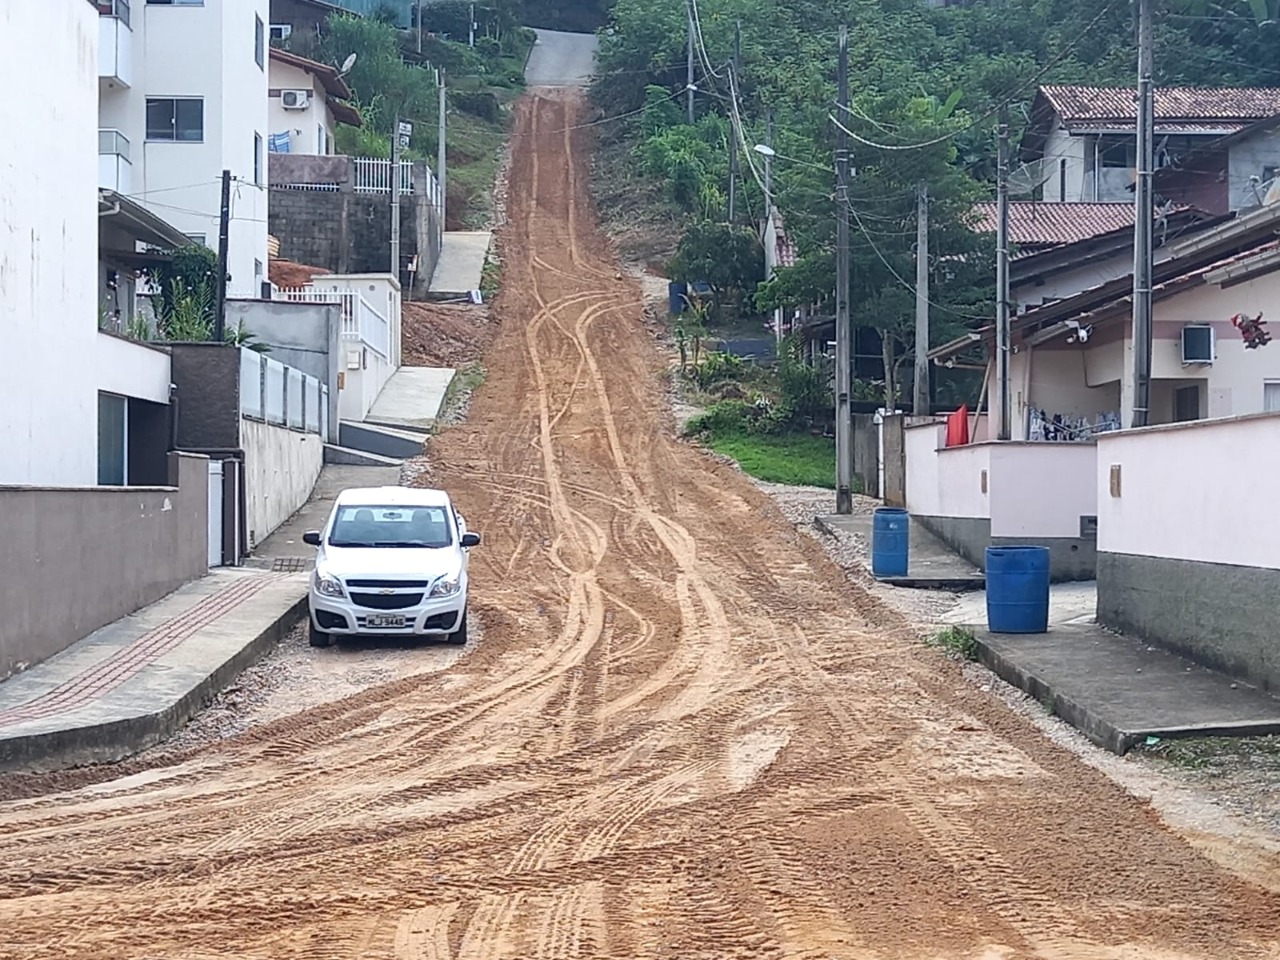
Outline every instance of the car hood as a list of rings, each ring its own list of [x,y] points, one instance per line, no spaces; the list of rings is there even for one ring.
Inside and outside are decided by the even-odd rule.
[[[350,548],[326,546],[317,558],[317,565],[329,575],[345,580],[351,578],[423,579],[428,580],[458,573],[462,565],[461,551],[455,546],[443,548]]]

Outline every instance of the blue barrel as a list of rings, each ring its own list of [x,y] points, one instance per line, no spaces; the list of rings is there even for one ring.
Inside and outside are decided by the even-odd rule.
[[[1025,634],[1045,633],[1048,629],[1050,581],[1050,553],[1046,546],[1001,546],[986,548],[986,597],[988,628],[992,633]]]
[[[872,572],[877,578],[907,576],[909,552],[909,516],[905,509],[884,507],[874,510],[872,546]]]

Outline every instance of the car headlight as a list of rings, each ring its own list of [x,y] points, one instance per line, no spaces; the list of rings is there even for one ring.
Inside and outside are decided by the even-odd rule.
[[[317,569],[314,576],[314,585],[318,594],[331,597],[340,598],[346,596],[342,585],[339,581]]]
[[[432,586],[429,596],[433,598],[448,597],[456,595],[461,590],[461,583],[459,577],[450,578],[446,577],[438,581]]]

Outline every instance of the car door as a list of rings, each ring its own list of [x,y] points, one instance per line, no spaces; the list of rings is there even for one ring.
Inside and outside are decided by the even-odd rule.
[[[462,555],[462,568],[464,572],[468,570],[469,566],[469,549],[461,548],[461,541],[467,530],[465,519],[457,509],[453,507],[453,512],[456,524],[459,549]]]

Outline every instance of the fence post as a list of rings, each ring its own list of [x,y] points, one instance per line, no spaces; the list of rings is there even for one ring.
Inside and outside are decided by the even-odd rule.
[[[289,424],[289,368],[282,365],[282,424],[286,429]]]
[[[265,354],[258,354],[259,360],[259,400],[258,405],[259,415],[264,423],[268,422],[267,395],[267,358]]]

